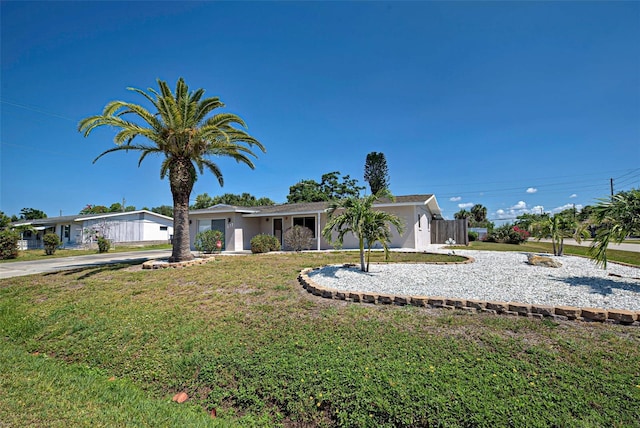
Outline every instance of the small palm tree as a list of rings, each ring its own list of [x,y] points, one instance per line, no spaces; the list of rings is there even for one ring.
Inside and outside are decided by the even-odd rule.
[[[119,129],[114,139],[117,146],[101,153],[94,162],[109,152],[134,150],[141,152],[138,165],[150,154],[165,155],[159,174],[163,180],[168,175],[173,198],[174,214],[174,234],[172,255],[170,261],[184,261],[193,259],[190,249],[189,224],[188,212],[190,195],[198,173],[203,174],[205,168],[215,175],[220,185],[225,184],[219,166],[208,158],[216,156],[227,156],[254,169],[254,165],[250,158],[256,156],[251,149],[254,145],[264,152],[264,146],[246,132],[246,123],[235,114],[221,113],[209,116],[215,109],[225,106],[218,97],[203,98],[204,89],[191,92],[181,77],[173,94],[167,83],[158,79],[159,92],[150,88],[147,92],[134,88],[127,88],[142,96],[153,105],[153,112],[137,104],[121,101],[108,102],[101,114],[83,119],[79,124],[79,129],[86,137],[95,129],[102,126],[109,126]],[[142,142],[134,141],[137,136],[147,140]]]
[[[403,225],[401,220],[395,215],[381,211],[376,211],[372,210],[367,216],[364,226],[364,234],[367,247],[366,266],[366,272],[369,272],[370,256],[372,247],[378,242],[382,244],[385,256],[385,260],[389,260],[389,244],[392,239],[392,235],[390,225],[395,227],[399,234],[403,234]]]
[[[387,189],[383,189],[376,194],[363,198],[353,197],[331,202],[328,209],[328,221],[323,229],[322,234],[325,239],[332,242],[332,233],[335,229],[339,233],[335,242],[342,244],[344,237],[347,233],[353,233],[359,242],[361,272],[368,272],[368,261],[366,267],[364,258],[365,240],[370,251],[374,243],[378,241],[383,243],[386,252],[388,249],[388,243],[391,239],[391,234],[388,223],[392,224],[398,232],[402,234],[402,222],[396,215],[373,210],[373,204],[382,197],[394,198]],[[339,215],[335,215],[336,211],[340,211]]]
[[[595,237],[589,252],[596,262],[606,268],[607,264],[607,256],[606,252],[610,242],[620,243],[628,236],[632,234],[640,234],[640,189],[632,189],[629,191],[621,192],[612,197],[611,199],[603,200],[597,205],[593,207],[591,216],[588,222],[597,227]]]
[[[564,238],[574,238],[577,242],[581,242],[581,239],[588,236],[588,232],[572,218],[565,217],[557,213],[556,215],[534,222],[530,226],[530,232],[539,240],[543,238],[550,237],[552,243],[554,256],[562,256],[564,251]]]

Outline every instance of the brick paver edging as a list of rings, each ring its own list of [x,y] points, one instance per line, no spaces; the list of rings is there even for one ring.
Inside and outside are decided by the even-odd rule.
[[[416,296],[394,295],[366,292],[344,291],[322,286],[311,280],[307,273],[321,268],[306,268],[299,274],[298,279],[303,288],[313,295],[325,298],[362,303],[378,304],[411,305],[419,307],[454,309],[476,312],[521,316],[559,320],[592,321],[640,326],[640,312],[616,309],[581,308],[566,306],[551,306],[510,302],[485,301],[470,299],[449,298],[438,296]],[[337,266],[350,267],[354,265],[346,264]],[[474,260],[467,260],[467,264]]]

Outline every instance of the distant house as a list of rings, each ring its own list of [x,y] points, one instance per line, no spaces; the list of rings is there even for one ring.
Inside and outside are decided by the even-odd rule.
[[[42,238],[45,233],[50,232],[58,234],[64,246],[72,247],[93,242],[97,235],[101,235],[115,243],[143,243],[169,242],[173,233],[173,218],[145,210],[136,211],[54,217],[32,220],[22,220],[12,223],[13,227],[30,226],[29,230],[25,230],[22,234],[20,245],[22,249],[43,248]]]
[[[296,225],[304,226],[312,230],[315,250],[333,249],[332,245],[321,236],[321,232],[327,221],[327,202],[313,202],[254,207],[243,207],[220,204],[204,209],[190,211],[190,235],[192,247],[197,233],[209,229],[220,230],[224,235],[224,249],[228,251],[236,251],[251,250],[250,240],[258,234],[268,234],[276,236],[282,244],[285,231]],[[433,194],[397,196],[394,201],[380,201],[374,205],[374,209],[387,211],[396,215],[402,219],[405,226],[404,234],[400,235],[392,228],[393,238],[390,247],[424,250],[432,243],[431,228],[432,221],[442,219],[441,211]],[[347,249],[358,248],[358,242],[353,234],[344,238],[343,248]]]

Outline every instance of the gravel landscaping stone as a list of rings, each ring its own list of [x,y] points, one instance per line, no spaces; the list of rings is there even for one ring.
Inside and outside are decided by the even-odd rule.
[[[465,264],[371,264],[369,273],[361,272],[358,267],[327,266],[308,273],[309,278],[321,286],[352,293],[415,296],[445,296],[442,300],[467,299],[484,301],[513,302],[534,305],[564,306],[582,308],[621,309],[640,312],[640,268],[609,263],[607,270],[597,267],[591,259],[573,256],[552,257],[563,265],[557,268],[527,265],[527,253],[462,250],[455,254],[473,257],[476,262]]]

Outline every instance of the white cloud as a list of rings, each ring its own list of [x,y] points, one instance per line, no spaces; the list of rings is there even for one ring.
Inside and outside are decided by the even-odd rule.
[[[526,193],[531,194],[535,193],[539,190],[537,188],[529,187],[531,188],[527,188]]]
[[[554,208],[551,212],[556,213],[569,209],[573,209],[575,208],[577,212],[582,210],[583,206],[579,204],[565,204],[565,205],[558,207]]]
[[[468,202],[470,203],[464,203],[458,204],[458,207],[462,209],[470,208],[475,204],[472,202]]]
[[[526,203],[523,201],[519,201],[518,203],[511,207],[510,206],[510,210],[525,210],[527,207]]]
[[[538,205],[533,207],[529,210],[531,214],[540,214],[544,213],[544,206]]]
[[[450,201],[455,202],[460,201],[462,198],[458,196],[456,197],[452,197],[451,196]]]
[[[505,213],[505,211],[501,209],[498,209],[496,212],[497,215],[500,216],[504,215]]]
[[[576,198],[578,195],[574,193],[575,194],[572,194],[568,197],[571,198]]]

